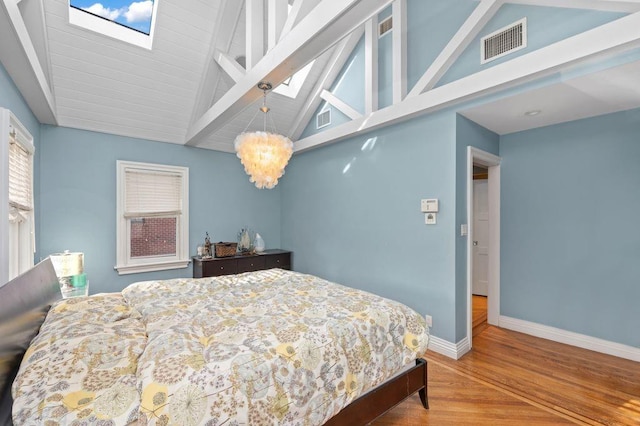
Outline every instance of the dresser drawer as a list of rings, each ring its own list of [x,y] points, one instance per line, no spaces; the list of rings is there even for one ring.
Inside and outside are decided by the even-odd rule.
[[[238,273],[238,267],[236,259],[230,259],[226,260],[220,260],[203,262],[203,277],[218,276]]]
[[[265,258],[258,256],[252,256],[245,258],[241,258],[237,260],[238,268],[237,273],[247,272],[254,271],[265,269]]]
[[[276,268],[289,269],[291,268],[291,258],[290,253],[281,253],[283,254],[271,255],[265,257],[265,265],[266,269]]]

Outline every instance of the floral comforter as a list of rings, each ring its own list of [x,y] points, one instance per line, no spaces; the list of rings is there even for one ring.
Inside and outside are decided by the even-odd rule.
[[[283,424],[302,425],[321,425],[360,395],[393,375],[426,351],[429,335],[422,317],[404,305],[364,292],[335,284],[310,275],[275,269],[223,277],[140,282],[129,286],[120,294],[106,294],[63,300],[54,305],[24,358],[13,388],[14,401],[13,418],[16,425],[263,425]]]

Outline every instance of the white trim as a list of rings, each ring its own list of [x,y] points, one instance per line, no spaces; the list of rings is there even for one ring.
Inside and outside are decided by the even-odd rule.
[[[268,0],[267,5],[267,14],[268,18],[267,23],[267,39],[268,50],[272,49],[277,43],[279,39],[288,15],[288,0]]]
[[[246,20],[245,31],[245,38],[246,48],[245,52],[246,60],[246,71],[250,70],[261,60],[264,55],[264,23],[265,13],[263,0],[246,0],[245,5],[245,16]]]
[[[412,89],[407,96],[411,97],[419,95],[426,90],[432,89],[455,61],[456,61],[469,44],[504,3],[502,0],[482,0],[434,61]]]
[[[328,63],[324,68],[321,75],[312,91],[310,92],[304,105],[300,112],[294,121],[288,133],[292,140],[297,140],[303,132],[314,113],[321,104],[321,99],[319,95],[321,91],[330,88],[361,38],[364,31],[364,27],[360,26],[349,35],[339,42],[331,58]]]
[[[428,350],[435,352],[453,359],[460,359],[464,355],[471,350],[470,341],[466,338],[465,338],[456,344],[450,342],[432,335],[430,337]]]
[[[29,107],[40,123],[57,125],[55,99],[45,73],[17,4],[15,1],[4,0],[0,2],[0,49],[0,61],[5,68],[27,103]]]
[[[472,347],[472,333],[473,329],[472,320],[473,311],[472,306],[473,254],[473,246],[472,241],[474,216],[473,207],[473,163],[487,167],[489,175],[488,184],[489,223],[488,298],[488,324],[497,325],[500,313],[500,166],[501,158],[492,154],[471,146],[467,146],[467,173],[466,182],[467,222],[468,228],[466,250],[467,280],[467,334],[466,338]]]
[[[216,51],[214,58],[216,62],[229,77],[235,82],[239,81],[245,74],[245,69],[235,60],[228,55],[220,51]]]
[[[351,121],[297,141],[294,152],[298,153],[327,144],[342,140],[361,132],[370,131],[422,115],[435,112],[454,105],[504,90],[554,74],[573,66],[592,60],[601,59],[640,47],[640,13],[635,13],[569,38],[502,63],[413,97],[408,96],[404,101],[375,112],[360,119]]]
[[[392,16],[393,20],[392,29],[392,66],[393,104],[399,103],[407,96],[407,0],[395,0],[392,5]]]
[[[640,348],[630,346],[561,329],[532,322],[504,316],[500,316],[499,321],[499,326],[503,328],[523,333],[537,337],[590,350],[638,362],[640,362]]]
[[[290,76],[292,72],[296,72],[347,35],[388,4],[392,0],[323,0],[322,7],[316,7],[297,25],[288,33],[282,36],[279,43],[263,57],[261,61],[248,71],[245,77],[233,86],[198,119],[188,129],[185,145],[198,146],[207,136],[228,124],[230,120],[263,95],[262,91],[256,87],[260,81],[268,81],[275,85],[279,84]]]
[[[158,271],[162,270],[184,268],[189,264],[189,168],[185,167],[118,160],[116,166],[117,177],[116,206],[116,221],[117,225],[116,242],[116,255],[117,263],[114,267],[120,275],[142,272]],[[125,187],[125,174],[127,169],[136,169],[179,174],[181,178],[182,190],[182,206],[178,219],[178,224],[176,238],[176,256],[161,256],[132,259],[130,255],[129,225],[131,221],[125,217],[125,202],[126,198]]]
[[[548,7],[572,8],[610,12],[632,13],[640,11],[640,0],[508,0],[508,3],[513,4],[518,4]]]
[[[379,90],[378,77],[378,39],[377,35],[378,29],[378,20],[376,14],[365,23],[365,74],[364,78],[365,102],[365,114],[368,115],[378,110],[378,94]]]
[[[189,266],[190,260],[178,260],[180,261],[161,262],[157,262],[152,264],[132,265],[118,265],[114,267],[118,272],[119,275],[124,275],[136,273],[140,273],[158,271],[185,268]]]
[[[153,44],[154,30],[156,22],[158,2],[154,0],[150,26],[150,30],[148,35],[126,26],[114,22],[108,19],[101,18],[83,10],[68,6],[68,10],[69,14],[68,19],[69,24],[112,38],[140,47],[151,50]]]
[[[295,0],[289,11],[288,10],[288,15],[286,20],[281,31],[280,40],[281,40],[303,19],[319,4],[320,0]]]
[[[356,119],[362,117],[362,114],[343,101],[327,90],[323,90],[320,95],[320,97],[334,107],[347,116],[351,119]]]

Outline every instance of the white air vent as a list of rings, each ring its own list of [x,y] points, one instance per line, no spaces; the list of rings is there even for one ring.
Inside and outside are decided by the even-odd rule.
[[[319,129],[328,125],[331,124],[331,110],[330,108],[317,114],[316,121],[316,128]]]
[[[379,37],[381,37],[392,30],[393,26],[392,16],[389,16],[389,17],[385,19],[381,22],[379,24]]]
[[[486,36],[481,39],[481,63],[483,64],[526,47],[527,43],[527,38],[526,17],[514,23]]]

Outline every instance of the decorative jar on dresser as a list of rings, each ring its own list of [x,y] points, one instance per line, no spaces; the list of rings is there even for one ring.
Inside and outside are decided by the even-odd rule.
[[[230,257],[201,259],[200,257],[193,257],[193,277],[197,278],[226,275],[267,269],[278,268],[290,270],[292,265],[292,252],[278,249],[269,249],[259,254],[245,255],[238,255]]]

